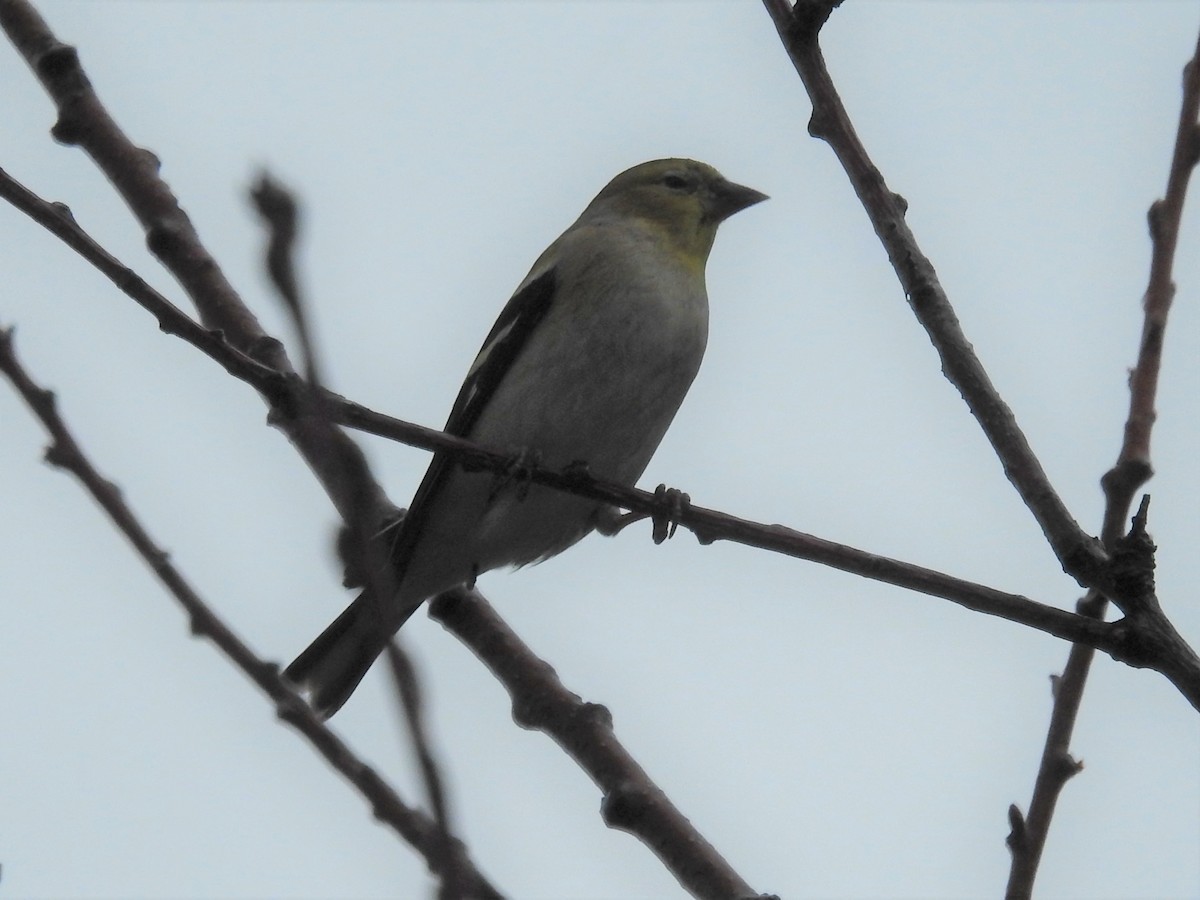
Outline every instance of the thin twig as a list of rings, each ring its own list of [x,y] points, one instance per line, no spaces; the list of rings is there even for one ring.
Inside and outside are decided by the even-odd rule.
[[[1130,377],[1130,407],[1116,464],[1102,478],[1106,501],[1101,537],[1107,548],[1116,547],[1135,495],[1152,475],[1150,447],[1165,329],[1175,290],[1172,274],[1186,190],[1200,150],[1200,36],[1195,51],[1185,68],[1179,120],[1164,198],[1153,202],[1149,214],[1152,253],[1148,283],[1143,302],[1144,320],[1137,361]],[[1091,646],[1077,644],[1072,648],[1061,676],[1056,679],[1052,715],[1027,815],[1023,819],[1015,806],[1009,812],[1014,826],[1008,842],[1013,855],[1006,895],[1011,900],[1030,898],[1058,798],[1069,778],[1080,770],[1070,752],[1070,743],[1094,653]],[[1094,592],[1079,603],[1079,612],[1103,620],[1108,605],[1104,596]]]
[[[304,736],[335,770],[341,773],[371,805],[374,816],[391,828],[424,856],[432,869],[443,875],[446,849],[440,830],[426,815],[404,803],[378,773],[355,756],[352,750],[317,718],[307,704],[280,679],[277,665],[260,660],[247,645],[213,612],[170,561],[167,553],[159,548],[124,501],[118,487],[95,470],[59,414],[53,393],[38,386],[22,367],[15,354],[12,329],[0,328],[0,372],[8,379],[46,429],[52,442],[45,454],[48,462],[71,473],[77,478],[188,614],[192,634],[208,638],[275,703],[277,716]],[[471,897],[498,898],[502,896],[474,867],[461,844],[454,844],[455,870],[467,880]]]
[[[253,358],[233,346],[222,331],[208,329],[199,324],[93,239],[79,224],[66,204],[48,201],[34,193],[0,167],[0,196],[62,241],[111,281],[120,290],[154,316],[161,331],[184,340],[221,365],[228,373],[254,387],[275,406],[286,406],[289,378],[295,379]]]
[[[398,638],[393,638],[386,647],[386,656],[403,717],[406,722],[422,776],[432,816],[448,849],[453,847],[453,829],[439,764],[425,727],[424,704],[416,669],[411,659]],[[468,882],[452,867],[447,867],[448,876],[442,880],[438,900],[456,900],[464,895],[464,885]],[[454,859],[453,854],[448,852],[447,859]]]
[[[294,256],[295,243],[299,233],[299,206],[293,193],[264,170],[249,193],[251,201],[268,227],[268,244],[265,252],[267,269],[278,294],[288,310],[295,325],[301,345],[301,354],[307,381],[315,386],[323,384],[310,314],[299,284]]]
[[[333,425],[322,389],[315,336],[309,313],[310,306],[296,274],[294,250],[299,231],[298,203],[293,193],[264,172],[249,194],[269,230],[265,264],[272,281],[299,334],[313,414],[321,415]],[[448,826],[450,820],[438,765],[425,734],[416,670],[395,638],[388,644],[388,656],[402,712],[406,718],[438,833],[434,870],[441,876],[438,894],[442,900],[459,900],[468,896],[472,878],[457,867],[457,840]],[[397,577],[383,544],[375,538],[380,533],[380,523],[371,519],[370,497],[380,490],[364,456],[356,455],[344,462],[351,491],[356,498],[354,510],[338,542],[347,571],[361,577],[368,596],[382,600],[395,595]],[[327,446],[326,453],[338,453],[337,446]]]

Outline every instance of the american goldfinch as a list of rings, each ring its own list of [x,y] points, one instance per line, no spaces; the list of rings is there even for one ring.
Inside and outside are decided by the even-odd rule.
[[[708,320],[705,267],[719,223],[767,196],[727,180],[711,166],[684,158],[646,162],[617,175],[590,203],[576,222],[546,249],[506,305],[467,374],[444,430],[499,451],[533,453],[541,465],[558,469],[582,461],[596,478],[632,485],[650,461],[698,371],[706,345]],[[465,472],[449,455],[435,454],[404,519],[390,536],[389,559],[394,564],[396,595],[381,600],[362,593],[287,669],[284,676],[307,693],[316,711],[328,717],[342,706],[390,638],[422,602],[494,568],[540,561],[563,551],[595,528],[604,503],[529,483],[498,490],[496,476],[487,471]]]

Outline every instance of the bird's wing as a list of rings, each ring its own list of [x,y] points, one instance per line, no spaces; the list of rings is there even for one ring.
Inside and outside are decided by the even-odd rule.
[[[483,409],[487,406],[510,367],[529,342],[530,338],[552,305],[556,294],[557,276],[553,266],[524,284],[510,299],[500,314],[470,369],[457,397],[444,429],[446,433],[465,438],[469,437]],[[452,470],[452,456],[440,451],[436,453],[391,544],[389,556],[401,576],[417,539],[423,528],[423,521]]]
[[[468,437],[481,412],[489,402],[499,384],[551,306],[555,294],[556,269],[550,268],[517,291],[504,307],[471,367],[456,399],[444,430],[459,437]]]

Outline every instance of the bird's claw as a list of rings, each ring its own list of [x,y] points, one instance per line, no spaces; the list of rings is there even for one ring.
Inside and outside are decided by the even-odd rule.
[[[655,500],[658,505],[652,515],[652,536],[655,544],[660,544],[675,535],[681,517],[690,505],[690,495],[674,488],[669,488],[664,484],[659,484],[655,490]]]

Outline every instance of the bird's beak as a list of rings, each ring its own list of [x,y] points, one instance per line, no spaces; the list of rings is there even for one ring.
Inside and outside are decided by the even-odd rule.
[[[714,222],[721,222],[738,212],[760,202],[769,199],[768,195],[751,188],[731,182],[723,180],[713,185],[709,213]]]

